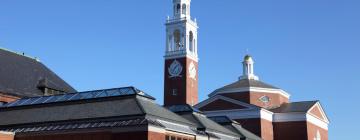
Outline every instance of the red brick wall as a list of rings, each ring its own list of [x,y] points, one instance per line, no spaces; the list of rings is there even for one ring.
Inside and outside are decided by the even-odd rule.
[[[247,129],[248,130],[258,136],[261,136],[261,122],[259,118],[255,118],[253,119],[236,119],[235,121],[241,124],[243,128]]]
[[[186,70],[185,68],[187,74],[186,89],[187,93],[186,94],[186,103],[192,105],[196,105],[198,102],[198,82],[199,78],[198,73],[198,63],[194,61],[193,60],[188,58],[187,60],[186,58],[187,63],[186,66],[187,64]],[[195,66],[197,72],[196,73],[195,79],[191,78],[190,79],[190,75],[189,68],[191,63],[193,63]]]
[[[148,140],[165,140],[165,134],[161,133],[153,132],[148,132]]]
[[[3,102],[11,102],[16,100],[19,99],[18,97],[6,95],[7,94],[0,93],[0,101]]]
[[[250,99],[249,92],[242,92],[240,93],[230,93],[222,94],[223,96],[228,97],[232,99],[238,100],[246,103],[250,103]]]
[[[200,110],[205,111],[222,110],[235,109],[242,109],[246,108],[246,107],[232,103],[219,99],[217,100],[212,102],[208,104],[203,107],[200,108]]]
[[[326,130],[315,125],[309,122],[307,122],[307,128],[308,140],[313,140],[315,137],[317,133],[318,130],[321,136],[321,140],[328,140],[328,130]]]
[[[267,120],[261,119],[261,137],[265,140],[274,140],[273,127],[273,126],[272,122],[271,122]]]
[[[322,115],[320,110],[318,106],[315,107],[309,112],[314,115],[320,119],[324,120],[324,117]]]
[[[4,133],[0,132],[0,140],[14,140],[14,135]]]
[[[273,123],[274,127],[274,140],[290,140],[288,139],[295,140],[314,140],[318,131],[320,132],[321,136],[321,140],[328,140],[328,131],[313,124],[309,122],[303,121],[300,121],[296,122],[281,122]]]
[[[301,121],[297,122],[277,122],[273,123],[274,131],[274,140],[307,140],[307,123],[304,121]],[[309,139],[312,140],[314,139]]]
[[[168,69],[175,59],[173,59],[165,60],[164,79],[164,104],[165,106],[181,104],[197,104],[198,102],[198,75],[196,76],[196,80],[193,80],[193,79],[189,77],[189,71],[188,69],[191,62],[195,64],[196,69],[198,69],[198,63],[188,58],[180,58],[175,60],[179,61],[182,65],[183,69],[182,70],[181,77],[174,77],[170,78],[169,75]],[[173,89],[177,89],[177,95],[173,95]]]
[[[264,139],[265,140],[273,140],[273,127],[272,122],[262,119],[258,118],[254,118],[252,119],[238,119],[234,120],[236,121],[242,125],[242,127],[248,130],[258,136]]]

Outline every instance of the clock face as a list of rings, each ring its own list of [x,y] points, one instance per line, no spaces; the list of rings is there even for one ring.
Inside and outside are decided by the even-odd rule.
[[[168,69],[169,75],[171,76],[169,76],[170,78],[177,77],[181,77],[181,75],[180,75],[183,69],[183,68],[179,61],[175,60],[174,60]]]
[[[190,78],[191,78],[195,80],[196,80],[197,71],[195,66],[193,62],[191,62],[189,66],[189,72]]]

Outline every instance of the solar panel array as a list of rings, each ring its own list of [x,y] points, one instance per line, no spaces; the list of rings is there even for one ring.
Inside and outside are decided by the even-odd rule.
[[[31,105],[42,104],[58,102],[72,101],[88,99],[92,99],[106,97],[110,97],[121,96],[138,94],[149,98],[154,99],[154,98],[139,90],[133,87],[126,87],[124,88],[120,88],[101,90],[91,91],[75,93],[64,94],[60,95],[48,96],[37,97],[20,99],[13,102],[11,102],[2,106],[0,106],[0,108],[5,108],[9,107],[22,106]]]

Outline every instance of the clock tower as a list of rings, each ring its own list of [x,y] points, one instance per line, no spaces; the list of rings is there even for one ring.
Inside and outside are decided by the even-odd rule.
[[[198,70],[197,37],[197,30],[198,28],[196,20],[192,20],[190,13],[190,6],[191,0],[173,0],[173,16],[167,18],[166,24],[166,47],[165,54],[164,89],[164,106],[176,105],[185,104],[194,105],[198,103]]]

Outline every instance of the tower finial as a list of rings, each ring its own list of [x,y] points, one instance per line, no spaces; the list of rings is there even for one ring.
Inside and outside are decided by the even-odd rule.
[[[258,75],[257,77],[254,73],[254,62],[251,56],[247,54],[244,58],[243,65],[243,75],[238,79],[242,80],[244,79],[255,80],[259,80]]]

